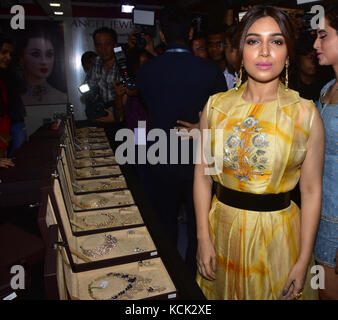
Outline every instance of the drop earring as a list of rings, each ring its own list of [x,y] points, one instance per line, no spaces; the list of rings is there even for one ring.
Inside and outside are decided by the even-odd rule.
[[[289,62],[289,58],[287,58],[285,65],[286,69],[285,80],[285,91],[288,91],[289,87],[288,88],[289,84],[288,74]]]
[[[238,90],[242,83],[242,77],[244,64],[243,61],[242,61],[238,76],[237,77],[236,85],[235,90]]]

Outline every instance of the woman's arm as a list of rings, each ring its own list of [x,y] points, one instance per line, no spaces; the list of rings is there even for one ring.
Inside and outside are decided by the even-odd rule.
[[[203,129],[208,129],[206,110],[205,106],[200,121],[201,141],[198,152],[201,156],[201,163],[195,165],[194,180],[193,192],[194,196],[194,203],[196,216],[197,234],[198,245],[197,254],[197,264],[200,274],[204,277],[210,280],[214,280],[215,278],[213,272],[216,268],[216,255],[210,238],[208,217],[211,203],[212,187],[212,180],[211,176],[205,174],[205,169],[208,167],[204,160],[203,153]]]
[[[291,298],[302,290],[304,283],[307,269],[312,257],[314,244],[319,222],[321,209],[322,180],[324,157],[324,149],[325,139],[323,123],[317,109],[316,109],[307,145],[307,151],[306,156],[301,168],[300,184],[301,198],[301,222],[300,245],[300,253],[296,264],[290,273],[289,278],[285,286],[284,290],[288,290],[293,282],[293,290],[289,290],[287,298]]]
[[[321,210],[322,184],[322,180],[324,159],[325,139],[324,128],[322,120],[317,109],[316,110],[307,146],[307,154],[301,168],[300,186],[301,196],[301,241],[300,254],[298,260],[306,264],[309,264],[313,253],[313,248],[319,222]]]

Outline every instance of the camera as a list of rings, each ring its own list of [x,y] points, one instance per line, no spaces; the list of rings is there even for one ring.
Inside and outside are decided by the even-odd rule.
[[[135,45],[137,49],[142,50],[144,49],[147,43],[145,39],[141,35],[146,34],[153,38],[155,37],[156,30],[155,25],[155,12],[153,11],[141,10],[134,9],[133,12],[133,22],[135,26],[135,30],[138,32],[133,35],[136,37],[136,41]]]
[[[122,83],[127,89],[132,90],[136,89],[136,83],[134,79],[132,78],[128,72],[127,63],[127,59],[122,47],[117,47],[115,48],[114,49],[115,57],[119,72],[120,76],[122,80]]]
[[[86,109],[85,107],[85,112],[87,117],[89,120],[93,120],[107,115],[107,112],[105,110],[112,106],[111,105],[110,103],[104,103],[99,94],[99,90],[98,86],[92,87],[89,86],[88,83],[84,83],[78,87],[79,91],[80,91],[84,98]]]
[[[143,50],[146,46],[146,40],[142,37],[142,33],[138,33],[134,34],[134,35],[136,39],[135,47],[140,50]]]

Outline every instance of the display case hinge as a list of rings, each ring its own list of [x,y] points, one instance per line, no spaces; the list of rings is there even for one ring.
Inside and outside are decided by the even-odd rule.
[[[29,208],[34,208],[42,206],[41,205],[41,203],[34,203],[36,204],[31,204],[30,203]]]
[[[56,241],[58,242],[54,242],[53,246],[55,250],[56,249],[59,247],[67,247],[68,245],[66,242],[62,241]]]
[[[59,175],[56,171],[50,175],[52,176],[52,177],[56,179],[57,177],[58,179]]]

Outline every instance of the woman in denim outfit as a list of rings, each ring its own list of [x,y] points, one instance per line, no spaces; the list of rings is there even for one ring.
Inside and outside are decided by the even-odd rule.
[[[322,197],[322,213],[314,251],[317,263],[323,266],[325,273],[325,289],[319,290],[319,295],[320,299],[338,300],[338,210],[337,206],[338,202],[337,198],[338,176],[338,117],[338,5],[335,5],[325,10],[325,21],[323,29],[319,28],[317,32],[317,38],[314,44],[316,50],[320,65],[330,65],[333,67],[336,77],[326,84],[321,91],[319,105],[325,128],[325,158]]]

